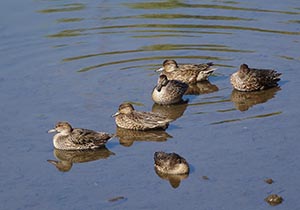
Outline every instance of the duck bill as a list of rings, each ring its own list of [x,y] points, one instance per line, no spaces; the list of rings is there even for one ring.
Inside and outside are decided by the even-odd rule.
[[[115,117],[121,113],[117,112],[116,113],[111,116],[111,117]]]
[[[160,92],[162,88],[162,84],[158,84],[156,87],[156,89],[159,93]]]
[[[156,70],[154,71],[158,72],[162,72],[164,69],[164,67],[162,67]]]
[[[46,132],[51,133],[56,132],[56,130],[55,129],[51,129]]]

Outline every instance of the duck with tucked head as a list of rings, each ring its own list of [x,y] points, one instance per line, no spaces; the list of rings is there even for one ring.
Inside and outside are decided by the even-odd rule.
[[[278,86],[278,83],[277,83],[280,79],[281,74],[274,70],[266,69],[261,69],[249,68],[247,64],[242,64],[239,70],[231,75],[230,80],[232,85],[236,90],[243,91],[256,91]]]
[[[214,72],[213,63],[193,64],[184,64],[178,65],[176,61],[174,60],[165,60],[163,63],[163,67],[155,71],[160,71],[163,73],[160,73],[166,75],[169,80],[178,80],[188,84],[195,84],[195,83],[208,80],[208,77]]]
[[[116,125],[121,128],[135,130],[143,130],[162,129],[164,130],[168,127],[169,123],[173,120],[167,118],[164,116],[160,114],[152,112],[146,112],[136,111],[132,105],[133,104],[127,103],[122,103],[119,107],[118,112],[117,112],[112,116],[116,118],[115,119]]]
[[[153,90],[152,93],[152,98],[155,103],[162,105],[176,104],[177,103],[183,102],[182,97],[188,88],[189,86],[185,83],[175,80],[168,80],[168,79],[166,75],[160,75],[157,84]]]
[[[72,128],[72,126],[67,122],[58,122],[55,126],[55,128],[48,131],[48,133],[57,132],[57,133],[53,138],[53,142],[54,146],[56,149],[65,150],[77,150],[96,149],[102,147],[107,141],[113,137],[113,136],[114,135],[103,132],[99,132],[87,129],[79,128]]]
[[[185,159],[179,155],[175,153],[155,152],[154,155],[154,162],[155,170],[156,170],[162,173],[169,174],[188,174],[189,172],[189,165]]]

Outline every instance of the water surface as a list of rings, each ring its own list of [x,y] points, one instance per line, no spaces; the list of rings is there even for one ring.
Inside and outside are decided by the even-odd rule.
[[[300,4],[297,0],[235,1],[210,0],[202,1],[93,1],[83,2],[71,0],[65,1],[53,1],[49,0],[25,1],[1,1],[0,48],[0,95],[1,123],[0,200],[2,209],[205,209],[266,209],[270,207],[264,200],[269,194],[279,194],[285,199],[276,209],[298,209],[299,179],[300,172],[298,162],[300,145],[298,140],[299,116],[299,100],[300,34]],[[158,78],[154,70],[160,67],[164,59],[175,59],[180,63],[214,62],[218,69],[207,84],[197,84],[184,98],[190,101],[180,106],[162,107],[154,105],[151,99],[151,91]],[[53,149],[52,135],[45,133],[61,120],[68,121],[74,126],[116,133],[117,137],[110,141],[103,150],[89,153],[62,153]],[[162,112],[176,119],[165,132],[132,132],[116,128],[112,115],[123,101],[133,102],[137,110]],[[244,62],[251,67],[275,69],[283,73],[280,87],[256,93],[242,93],[233,91],[228,78]],[[183,177],[168,177],[156,173],[153,167],[153,153],[160,150],[168,152],[176,152],[184,157],[191,165],[191,174]],[[267,178],[272,178],[275,182],[270,185],[263,182]]]

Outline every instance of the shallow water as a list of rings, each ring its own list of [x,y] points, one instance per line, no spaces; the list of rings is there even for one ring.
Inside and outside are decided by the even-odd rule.
[[[280,194],[284,200],[276,209],[299,209],[299,154],[300,145],[297,130],[300,124],[298,106],[300,102],[299,94],[300,38],[300,4],[298,0],[234,1],[209,0],[203,1],[96,1],[82,2],[73,0],[65,1],[42,0],[30,1],[1,1],[0,48],[1,150],[0,193],[1,209],[205,209],[265,209],[270,206],[264,200],[269,194]],[[183,98],[190,100],[187,104],[165,108],[153,105],[150,93],[158,78],[154,70],[160,67],[164,59],[175,59],[180,63],[214,62],[218,68],[208,84],[200,84]],[[108,143],[105,150],[87,154],[75,153],[60,153],[53,149],[52,136],[45,132],[61,120],[68,121],[75,126],[120,134]],[[176,119],[165,132],[131,132],[117,129],[111,116],[123,101],[133,101],[137,110],[164,112]],[[247,63],[250,67],[265,68],[274,68],[283,74],[280,87],[262,92],[245,94],[233,91],[228,78],[242,63]],[[188,177],[171,178],[160,176],[153,169],[153,153],[160,150],[179,153],[191,164],[191,172]],[[263,182],[267,178],[272,178],[275,182],[270,185]],[[53,160],[65,163],[56,168]]]

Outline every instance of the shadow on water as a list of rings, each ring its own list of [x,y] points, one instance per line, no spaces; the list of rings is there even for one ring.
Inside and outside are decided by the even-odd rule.
[[[55,157],[58,160],[47,160],[47,161],[55,166],[58,170],[62,172],[66,172],[70,171],[73,165],[73,163],[82,163],[94,161],[102,159],[106,159],[110,156],[116,154],[108,150],[105,146],[101,148],[94,150],[81,150],[71,151],[54,149],[53,153]]]

